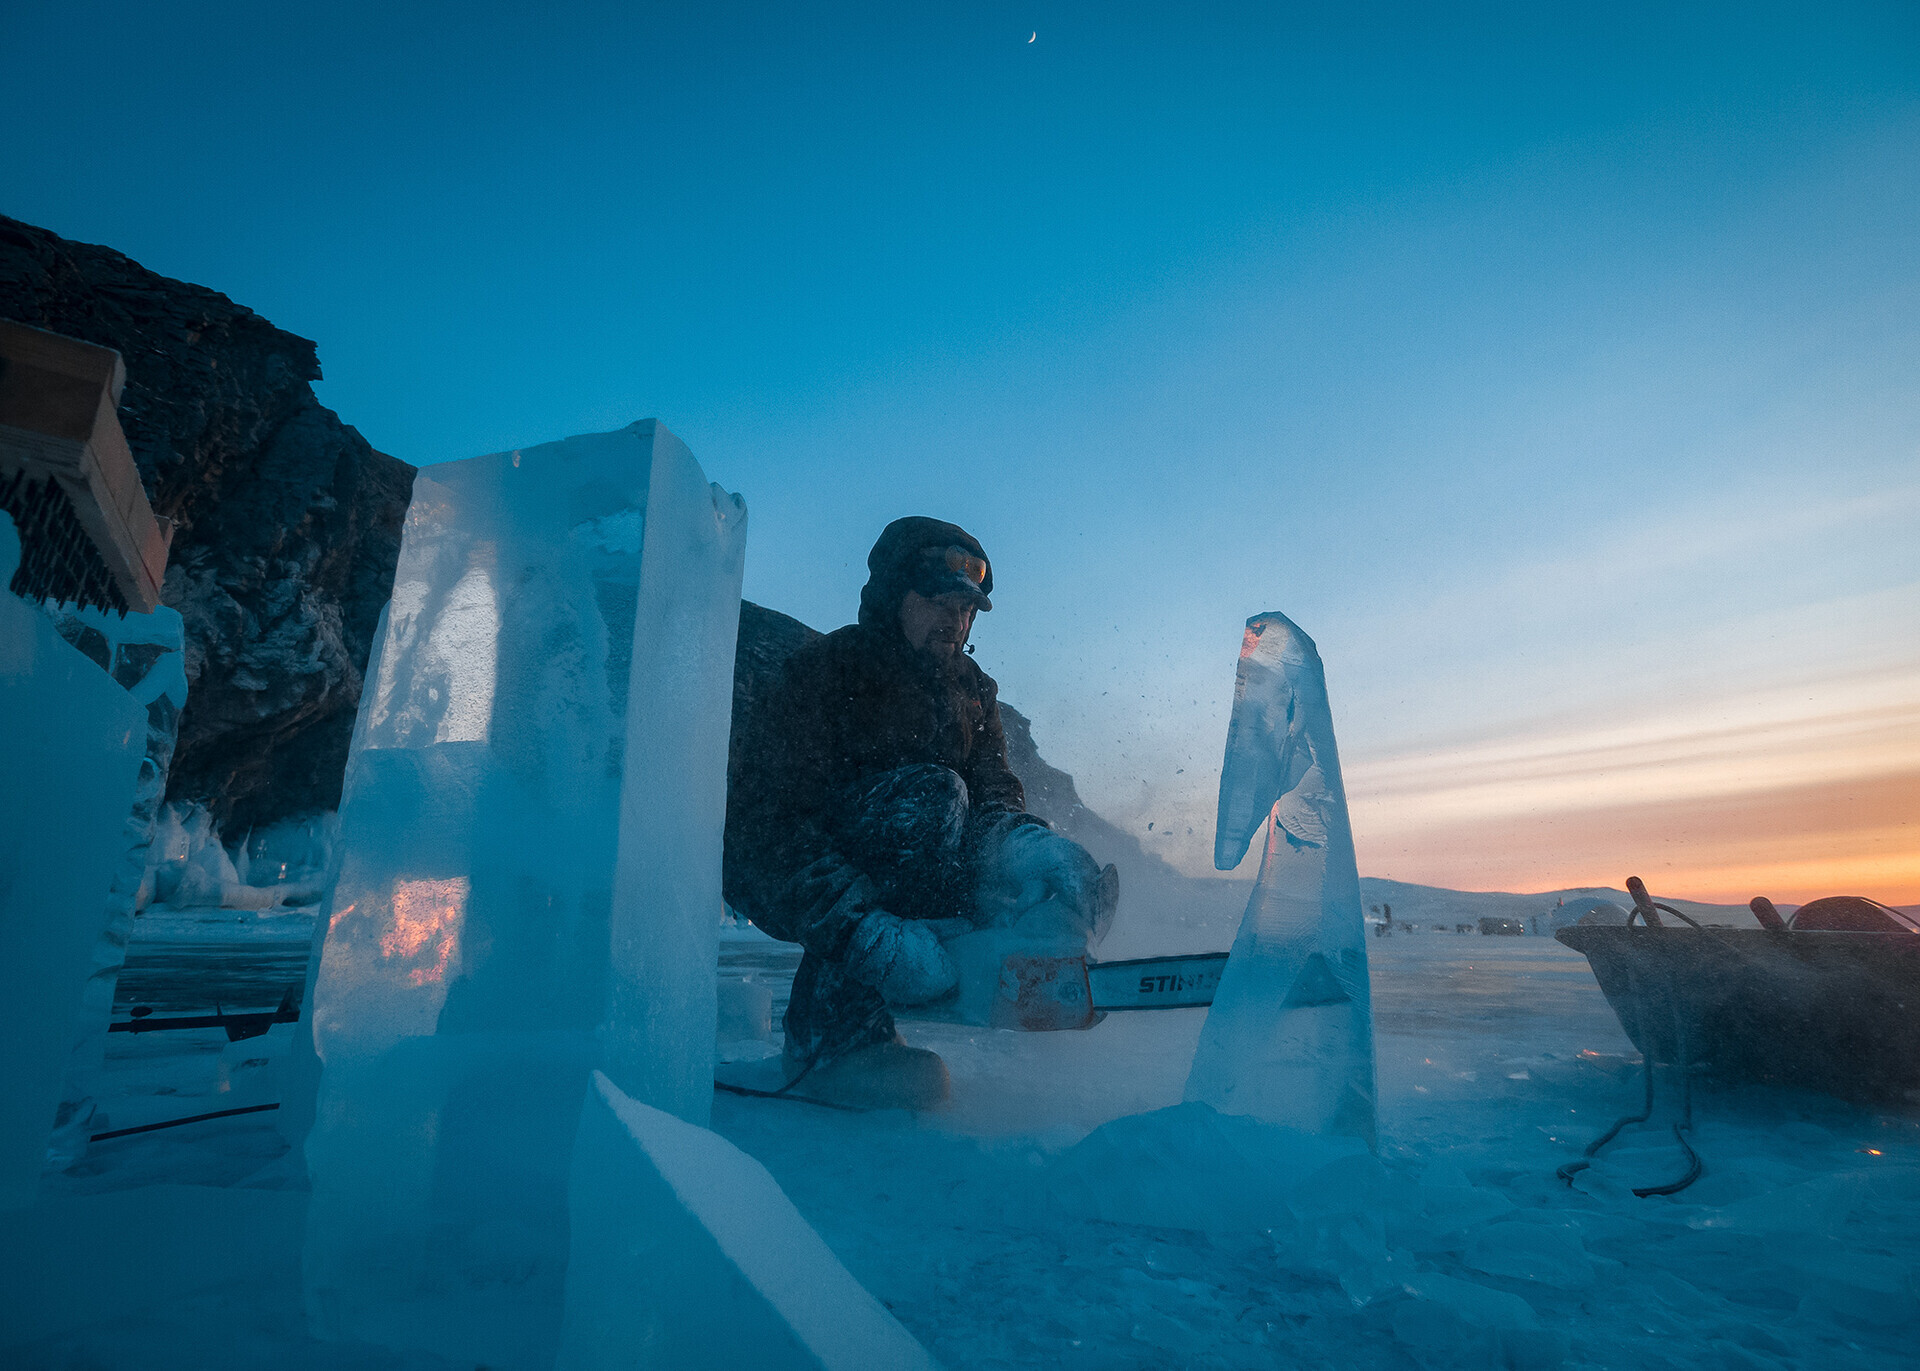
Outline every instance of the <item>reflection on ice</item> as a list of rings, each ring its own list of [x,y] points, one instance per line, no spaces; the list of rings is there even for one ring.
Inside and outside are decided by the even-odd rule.
[[[459,939],[470,883],[464,876],[446,879],[402,881],[394,887],[392,925],[381,937],[381,953],[389,959],[421,961],[407,972],[408,983],[415,987],[441,983],[459,948]]]

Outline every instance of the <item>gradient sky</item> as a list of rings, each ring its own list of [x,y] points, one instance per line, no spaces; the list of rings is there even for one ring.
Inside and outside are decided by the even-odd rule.
[[[1278,608],[1315,635],[1326,661],[1364,873],[1461,888],[1541,889],[1645,876],[1657,893],[1715,900],[1853,893],[1920,901],[1920,6],[1163,6],[1026,4],[579,6],[65,3],[0,12],[0,210],[219,289],[321,345],[324,399],[386,452],[427,464],[660,417],[751,510],[747,595],[825,628],[851,619],[872,536],[903,512],[951,517],[978,533],[995,561],[997,609],[976,630],[979,657],[1091,803],[1193,872],[1209,870],[1213,806],[1242,620]]]

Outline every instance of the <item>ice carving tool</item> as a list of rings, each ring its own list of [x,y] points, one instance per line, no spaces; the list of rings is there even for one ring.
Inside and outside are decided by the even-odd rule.
[[[1087,969],[1095,1011],[1140,1010],[1211,1006],[1228,954],[1224,952],[1089,963]]]
[[[1009,955],[1002,963],[1000,983],[988,1020],[992,1026],[1037,1031],[1087,1028],[1106,1012],[1210,1006],[1228,957],[1227,953],[1210,953],[1098,963],[1082,958]]]
[[[1101,962],[1086,957],[1013,953],[1002,956],[987,974],[994,979],[990,997],[974,1010],[966,1009],[966,996],[929,1005],[895,1009],[896,1017],[978,1023],[993,1027],[1029,1031],[1089,1029],[1108,1012],[1203,1007],[1211,1005],[1229,954],[1219,952]]]

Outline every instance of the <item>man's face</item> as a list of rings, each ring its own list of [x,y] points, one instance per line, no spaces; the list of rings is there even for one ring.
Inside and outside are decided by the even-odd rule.
[[[975,604],[963,594],[944,594],[931,599],[909,589],[903,598],[899,618],[902,633],[912,648],[944,662],[951,660],[964,649],[976,612]]]

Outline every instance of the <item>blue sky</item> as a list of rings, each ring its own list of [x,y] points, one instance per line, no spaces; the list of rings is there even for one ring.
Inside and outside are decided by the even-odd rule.
[[[7,9],[0,210],[219,289],[321,345],[324,399],[382,449],[423,464],[661,417],[751,509],[748,596],[828,628],[851,617],[872,535],[902,512],[956,518],[987,543],[1001,591],[976,634],[980,656],[1092,802],[1192,869],[1204,870],[1240,621],[1279,608],[1317,637],[1327,661],[1365,873],[1487,889],[1614,881],[1640,866],[1674,894],[1825,893],[1827,884],[1920,900],[1920,595],[1920,11],[1911,5],[1370,7],[925,4],[910,6],[334,6],[296,15],[251,5],[68,4]]]

